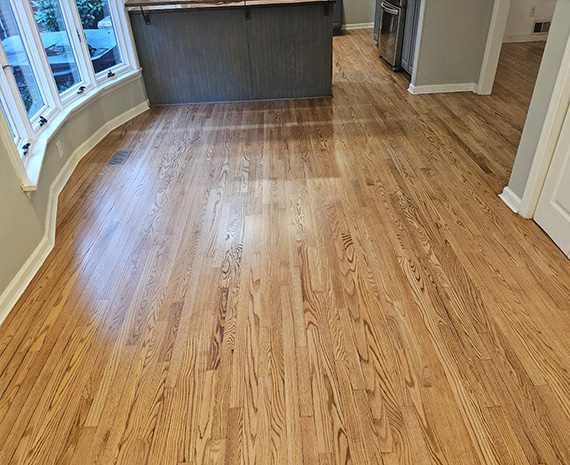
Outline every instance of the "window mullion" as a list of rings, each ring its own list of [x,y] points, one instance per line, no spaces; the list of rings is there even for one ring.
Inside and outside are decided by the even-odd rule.
[[[15,143],[21,155],[22,153],[22,146],[27,143],[33,144],[35,142],[35,138],[33,130],[25,108],[21,99],[15,97],[13,87],[8,81],[13,80],[13,76],[4,75],[0,77],[0,85],[1,89],[0,94],[4,108],[9,109],[16,109],[16,112],[12,111],[9,112],[10,124],[16,134]]]
[[[55,81],[51,72],[51,69],[35,19],[32,7],[28,0],[20,0],[16,1],[12,0],[13,9],[19,23],[24,45],[29,52],[31,64],[36,75],[41,77],[38,81],[42,91],[48,111],[62,108],[61,102]]]
[[[34,140],[34,135],[24,103],[20,96],[19,88],[14,75],[12,66],[8,62],[5,51],[0,43],[0,63],[2,70],[0,73],[0,91],[3,102],[6,109],[16,109],[16,112],[10,112],[10,119],[12,126],[19,139],[15,141],[18,146],[27,143],[32,143]]]
[[[116,38],[122,58],[123,63],[121,64],[135,68],[139,68],[138,58],[135,51],[134,44],[134,39],[128,17],[128,14],[124,5],[124,0],[109,0],[108,4],[115,29]]]
[[[32,8],[28,0],[12,0],[12,5],[16,19],[19,24],[24,46],[28,51],[32,68],[37,77],[39,75],[38,83],[45,102],[45,107],[40,114],[47,118],[51,118],[62,109],[61,103],[55,82],[52,75],[50,66],[36,22]],[[40,129],[39,121],[35,121],[31,123],[35,132]]]
[[[27,161],[23,160],[21,156],[21,149],[17,146],[23,144],[20,138],[14,140],[15,145],[8,148],[8,156],[12,162],[13,165],[22,182],[22,186],[28,186],[31,184],[26,169]],[[7,126],[0,121],[0,138],[4,138],[8,139],[11,134],[10,129],[10,120]],[[1,87],[0,90],[0,100],[2,100],[2,96]],[[2,101],[3,105],[7,102]]]
[[[61,2],[61,8],[67,27],[70,39],[82,81],[77,83],[75,87],[82,85],[88,87],[95,85],[95,76],[93,71],[85,36],[82,29],[79,14],[75,3],[73,0],[70,2]]]

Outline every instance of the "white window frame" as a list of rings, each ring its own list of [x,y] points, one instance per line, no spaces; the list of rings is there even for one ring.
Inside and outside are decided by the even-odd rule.
[[[69,1],[59,0],[60,6],[66,27],[68,36],[73,50],[77,68],[80,74],[80,81],[59,95],[62,103],[62,108],[73,102],[81,97],[77,92],[82,85],[86,88],[83,94],[88,92],[94,86],[93,77],[88,65],[84,59],[87,48],[83,35],[80,35],[77,29],[77,21],[80,23],[78,12],[76,16],[73,10],[78,11],[73,0]]]
[[[6,72],[0,72],[0,96],[10,127],[15,132],[14,139],[23,169],[27,168],[34,150],[34,146],[54,121],[56,125],[60,123],[58,115],[75,104],[81,104],[82,99],[88,100],[96,91],[98,87],[112,80],[118,80],[123,76],[130,74],[139,67],[127,13],[123,0],[107,0],[116,40],[121,58],[121,62],[95,75],[85,35],[75,0],[58,0],[79,73],[81,77],[80,81],[60,94],[56,84],[35,18],[32,6],[29,0],[8,0],[15,18],[16,22],[44,103],[44,105],[36,114],[29,117],[19,93],[18,86],[4,51],[0,44],[0,63]],[[23,156],[23,144],[30,144],[29,155]],[[49,121],[40,126],[40,115]],[[107,76],[110,70],[113,76]],[[78,93],[83,85],[83,91]]]
[[[127,18],[127,14],[122,0],[107,0],[112,20],[115,37],[121,58],[121,62],[105,70],[93,75],[96,86],[107,82],[111,79],[116,79],[138,67],[138,63],[134,49],[134,42],[130,27],[130,23]],[[85,45],[87,41],[84,31],[82,27],[77,8],[75,8],[79,19],[78,23]],[[87,56],[93,73],[95,72],[87,49]],[[113,76],[108,76],[109,71],[113,72]],[[76,0],[71,0],[74,4]]]
[[[10,65],[7,62],[5,55],[4,50],[0,48],[0,63],[4,71],[0,73],[0,99],[3,109],[3,113],[8,121],[8,126],[16,134],[12,134],[15,144],[19,149],[26,143],[30,142],[33,137],[33,132],[29,118],[25,107],[23,101],[19,96],[19,90]],[[18,97],[15,97],[15,92],[18,92]],[[16,111],[10,111],[12,109]]]
[[[57,113],[59,106],[59,99],[57,95],[57,88],[51,72],[47,56],[45,53],[41,39],[29,0],[21,0],[18,3],[12,0],[8,0],[12,8],[19,30],[23,44],[26,50],[37,82],[44,102],[43,108],[29,119],[32,128],[32,132],[35,137],[30,137],[32,140],[36,138],[46,125],[40,127],[40,115],[49,120]],[[47,77],[45,74],[46,66],[49,71]],[[32,53],[37,50],[39,53]],[[34,143],[31,139],[29,143]]]
[[[81,21],[75,0],[69,0],[62,7],[68,28],[69,34],[73,36],[72,40],[74,47],[75,55],[77,59],[77,65],[83,79],[83,83],[78,86],[74,86],[73,98],[69,99],[66,95],[62,94],[62,100],[67,103],[76,99],[81,98],[81,94],[77,94],[77,91],[81,85],[86,87],[83,94],[87,93],[96,86],[95,80],[95,76],[92,65],[86,39],[81,26]]]
[[[23,2],[16,8],[20,9],[24,19],[30,26],[30,33],[33,37],[33,46],[40,50],[37,57],[38,63],[42,68],[42,76],[46,76],[46,81],[50,87],[49,91],[53,108],[50,108],[47,113],[51,116],[41,115],[48,119],[48,124],[50,119],[55,117],[66,106],[78,98],[77,91],[83,85],[87,91],[94,85],[88,68],[84,62],[84,58],[83,45],[79,39],[75,23],[75,18],[72,11],[73,5],[69,1],[63,0],[58,0],[75,61],[76,66],[80,76],[80,80],[71,87],[60,94],[51,69],[47,55],[44,49],[40,31],[34,15],[30,0],[20,0]],[[38,133],[42,131],[38,122],[34,129]],[[12,0],[13,8],[16,0]]]

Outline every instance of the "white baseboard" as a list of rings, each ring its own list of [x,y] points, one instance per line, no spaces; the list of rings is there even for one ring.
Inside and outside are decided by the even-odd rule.
[[[73,152],[50,187],[44,236],[34,251],[5,290],[0,296],[0,325],[3,322],[26,289],[54,247],[55,239],[58,198],[73,172],[81,160],[85,156],[104,138],[113,130],[150,108],[148,100],[109,121],[78,147]]]
[[[341,27],[343,31],[349,30],[364,29],[369,29],[374,27],[374,22],[369,22],[371,23],[359,23],[345,24]]]
[[[410,84],[408,91],[412,94],[417,95],[426,94],[441,93],[464,92],[472,92],[477,93],[478,89],[478,85],[475,83],[459,83],[455,84],[426,85],[416,86]]]
[[[25,290],[48,256],[54,246],[45,235],[32,254],[9,284],[0,297],[0,325],[5,319],[9,313]]]
[[[505,36],[502,43],[508,43],[529,42],[536,42],[547,41],[548,37],[548,34],[531,34],[533,35],[511,36]]]
[[[503,201],[513,212],[518,213],[521,205],[521,198],[517,195],[507,186],[499,196]]]

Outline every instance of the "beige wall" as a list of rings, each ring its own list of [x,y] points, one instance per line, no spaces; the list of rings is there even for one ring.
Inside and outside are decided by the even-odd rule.
[[[139,75],[135,80],[116,87],[110,92],[100,97],[95,97],[64,123],[47,147],[37,191],[32,193],[31,200],[20,188],[21,182],[8,155],[8,148],[12,141],[0,136],[0,295],[2,295],[18,272],[34,251],[44,236],[50,191],[50,187],[75,149],[94,134],[109,121],[146,102],[146,96],[142,79]],[[61,160],[54,143],[59,139],[62,143],[65,155]],[[4,115],[0,112],[0,125],[7,126]],[[0,131],[1,134],[8,131]]]
[[[21,182],[8,155],[9,145],[13,143],[0,135],[0,295],[8,285],[39,243],[44,234],[44,222],[37,213],[28,197],[20,188]],[[4,116],[0,111],[0,124],[7,125]]]
[[[375,0],[343,0],[343,23],[346,25],[370,23],[374,23],[375,5]]]
[[[425,86],[478,83],[494,4],[494,0],[424,0],[423,11],[423,21],[420,25],[418,54],[413,79],[414,86]]]
[[[538,38],[546,40],[546,35],[532,35],[533,27],[535,21],[548,21],[552,20],[554,11],[556,4],[556,0],[511,0],[510,8],[505,31],[505,42],[516,41],[521,41]],[[530,16],[531,7],[535,7],[536,12],[534,17]],[[560,0],[564,2],[569,0]]]

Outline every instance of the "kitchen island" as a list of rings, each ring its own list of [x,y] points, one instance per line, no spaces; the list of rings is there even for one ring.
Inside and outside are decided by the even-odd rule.
[[[129,14],[149,100],[154,105],[325,97],[332,97],[332,45],[333,23],[331,0],[249,0],[245,1],[145,0],[128,0],[126,4]]]

